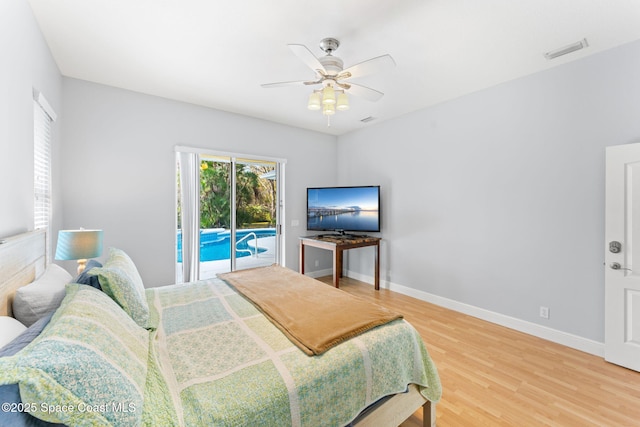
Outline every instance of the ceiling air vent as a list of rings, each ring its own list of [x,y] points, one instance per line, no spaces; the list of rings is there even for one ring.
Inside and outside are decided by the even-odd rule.
[[[561,56],[580,50],[589,46],[586,38],[571,44],[552,51],[550,51],[544,54],[545,58],[548,60],[554,59]]]
[[[376,119],[375,117],[369,116],[360,120],[361,122],[366,123],[370,122]]]

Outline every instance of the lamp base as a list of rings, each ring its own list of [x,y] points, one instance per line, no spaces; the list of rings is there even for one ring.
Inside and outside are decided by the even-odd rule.
[[[77,273],[78,275],[82,273],[85,270],[88,259],[80,259],[78,260],[77,261],[78,265],[77,269]]]

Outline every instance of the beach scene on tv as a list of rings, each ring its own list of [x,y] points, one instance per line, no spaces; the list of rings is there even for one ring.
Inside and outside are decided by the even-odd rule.
[[[360,231],[375,232],[380,230],[379,215],[379,187],[374,186],[370,187],[347,187],[307,188],[307,229],[323,231]]]

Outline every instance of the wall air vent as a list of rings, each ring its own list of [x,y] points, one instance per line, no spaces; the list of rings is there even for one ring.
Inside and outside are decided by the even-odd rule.
[[[369,116],[360,120],[361,122],[366,123],[370,122],[376,119],[375,117]]]
[[[554,59],[561,56],[580,50],[589,46],[586,38],[571,44],[552,51],[550,51],[544,54],[545,58],[548,60]]]

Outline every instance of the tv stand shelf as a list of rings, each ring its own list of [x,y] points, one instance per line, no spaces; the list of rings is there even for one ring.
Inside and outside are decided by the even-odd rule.
[[[305,246],[310,246],[322,249],[331,250],[333,253],[333,282],[335,287],[339,289],[339,279],[342,275],[343,255],[343,251],[362,247],[375,246],[375,261],[374,282],[375,290],[379,290],[379,251],[381,238],[369,236],[345,235],[332,235],[326,235],[308,236],[300,237],[299,262],[300,273],[304,275],[305,257]]]

